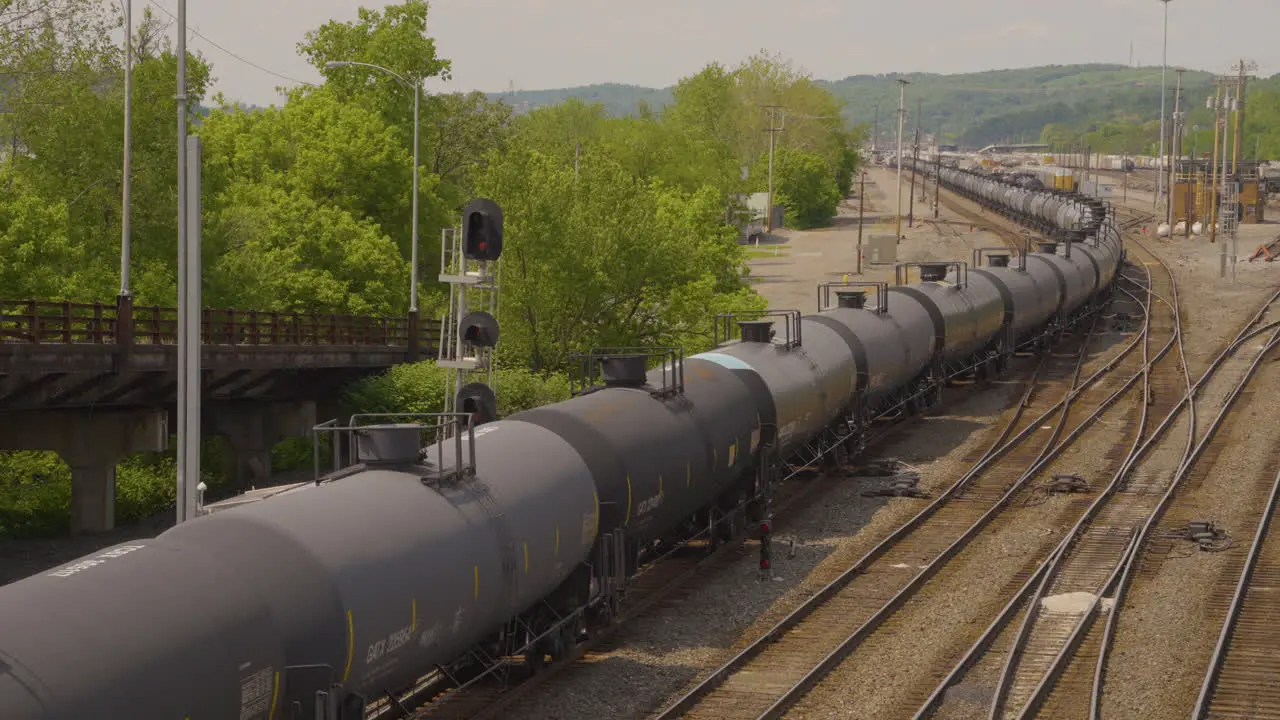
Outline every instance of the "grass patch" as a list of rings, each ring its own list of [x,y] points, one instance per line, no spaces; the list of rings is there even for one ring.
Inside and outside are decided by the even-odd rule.
[[[789,255],[789,247],[785,246],[779,246],[773,247],[769,247],[751,248],[747,249],[746,254],[749,259],[760,258],[785,257]]]

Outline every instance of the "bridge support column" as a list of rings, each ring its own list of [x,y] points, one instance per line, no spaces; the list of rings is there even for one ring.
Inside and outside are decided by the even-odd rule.
[[[307,436],[316,424],[315,402],[294,402],[232,401],[210,405],[210,432],[226,437],[232,451],[234,464],[234,490],[245,490],[269,480],[272,473],[271,448],[285,438]]]
[[[160,410],[88,411],[61,410],[0,413],[0,450],[45,450],[57,452],[72,471],[71,526],[72,535],[107,531],[114,527],[116,466],[128,454],[147,451],[159,452],[167,449],[168,435],[167,413]]]

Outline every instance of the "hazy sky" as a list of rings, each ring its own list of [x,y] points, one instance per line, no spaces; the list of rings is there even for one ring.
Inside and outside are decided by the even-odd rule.
[[[956,72],[1049,64],[1129,61],[1131,40],[1138,63],[1160,64],[1162,11],[1157,0],[644,0],[434,0],[428,28],[443,56],[454,61],[452,83],[432,82],[429,89],[503,91],[512,82],[517,89],[539,89],[610,81],[650,86],[667,86],[714,60],[733,65],[761,48],[781,53],[819,78],[837,79],[853,74],[904,71]],[[188,0],[188,26],[227,50],[267,70],[302,81],[318,81],[320,76],[297,55],[296,46],[306,32],[330,19],[353,20],[360,5],[383,5],[375,0]],[[1169,64],[1221,72],[1242,55],[1257,62],[1264,77],[1280,71],[1280,0],[1173,0],[1169,7]],[[274,87],[291,83],[234,58],[201,37],[191,37],[191,46],[213,61],[217,89],[248,103],[268,104],[278,100]],[[174,13],[177,0],[138,0],[135,13],[149,2]]]

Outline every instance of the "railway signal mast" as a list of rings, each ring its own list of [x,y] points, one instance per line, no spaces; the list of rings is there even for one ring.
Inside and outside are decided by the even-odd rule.
[[[493,378],[495,347],[498,341],[499,261],[503,243],[503,215],[499,206],[491,200],[477,198],[463,209],[461,231],[447,227],[442,233],[440,281],[450,286],[449,309],[442,326],[437,365],[454,371],[446,376],[445,413],[468,413],[471,417],[464,423],[472,427],[497,419],[497,404]]]

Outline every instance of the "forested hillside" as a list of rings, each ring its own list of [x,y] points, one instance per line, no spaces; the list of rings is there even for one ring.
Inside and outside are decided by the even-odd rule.
[[[745,255],[726,219],[735,195],[765,189],[768,141],[763,103],[781,103],[795,116],[779,139],[774,185],[795,226],[826,223],[852,180],[860,138],[840,116],[839,100],[779,59],[760,55],[732,69],[713,64],[680,82],[664,112],[613,118],[604,105],[572,101],[513,117],[512,108],[481,93],[428,95],[422,108],[420,225],[424,315],[440,317],[444,290],[436,282],[440,232],[472,197],[489,196],[505,208],[506,230],[502,284],[501,411],[508,412],[565,396],[562,372],[569,354],[602,346],[679,345],[689,354],[711,346],[716,313],[765,305],[745,281]],[[190,131],[203,139],[203,288],[205,305],[257,310],[396,315],[408,311],[413,89],[359,65],[325,69],[332,60],[382,65],[416,84],[440,75],[452,65],[435,50],[425,1],[410,0],[326,23],[307,34],[298,51],[326,77],[320,86],[296,88],[278,108],[247,108],[205,93],[213,68],[202,56],[188,56]],[[121,21],[96,0],[13,0],[9,7],[22,20],[0,26],[0,71],[23,81],[0,85],[0,133],[10,151],[0,168],[0,287],[4,297],[112,303],[119,289],[123,132],[123,51],[109,36]],[[133,293],[139,306],[176,304],[176,57],[148,9],[135,31],[132,209]],[[66,527],[70,473],[51,453],[0,453],[0,535],[57,533]],[[364,411],[432,411],[440,408],[443,375],[430,362],[406,367],[345,390],[350,405]],[[134,457],[122,465],[119,483],[121,521],[144,516],[173,501],[172,455]],[[216,440],[206,447],[206,480],[216,498],[226,463]],[[310,460],[309,445],[278,447],[277,470]]]
[[[844,101],[844,116],[854,123],[873,127],[878,104],[881,136],[887,142],[896,132],[894,113],[898,104],[898,77],[910,81],[907,105],[913,128],[919,102],[925,131],[940,131],[946,141],[977,148],[995,142],[1037,142],[1050,124],[1048,139],[1058,143],[1092,132],[1107,152],[1121,152],[1126,144],[1135,153],[1139,145],[1158,140],[1158,129],[1148,132],[1139,125],[1159,116],[1161,68],[1091,64],[1085,65],[1049,66],[959,74],[854,75],[837,81],[818,80],[814,83]],[[585,87],[494,95],[520,109],[530,109],[572,98],[599,98],[613,114],[636,113],[643,102],[653,111],[661,108],[670,91],[622,85],[595,85]],[[1184,97],[1193,109],[1190,124],[1208,125],[1203,98],[1212,92],[1212,76],[1205,71],[1184,72]],[[1280,76],[1254,84],[1259,90],[1280,87]],[[1259,119],[1259,126],[1250,122],[1250,135],[1274,124]],[[1170,70],[1168,94],[1171,109],[1175,74]],[[1261,107],[1272,101],[1265,95],[1254,103]],[[1279,146],[1268,157],[1280,157]]]

